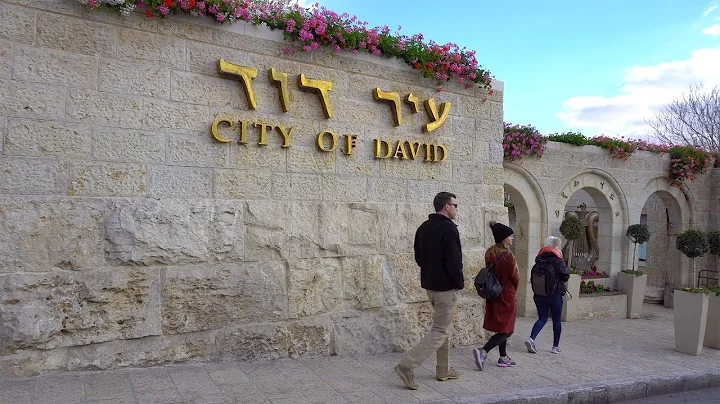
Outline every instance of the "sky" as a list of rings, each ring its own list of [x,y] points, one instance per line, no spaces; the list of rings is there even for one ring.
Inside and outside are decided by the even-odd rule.
[[[499,1],[351,0],[322,0],[320,4],[339,13],[347,12],[374,26],[402,27],[400,32],[409,36],[418,32],[440,44],[451,42],[478,52],[476,56],[482,67],[490,70],[496,79],[504,83],[504,120],[509,123],[535,125],[542,134],[577,131],[590,136],[602,134],[650,140],[646,119],[652,119],[662,106],[680,97],[691,83],[703,83],[707,89],[720,84],[720,0],[645,0],[565,1],[511,0]]]

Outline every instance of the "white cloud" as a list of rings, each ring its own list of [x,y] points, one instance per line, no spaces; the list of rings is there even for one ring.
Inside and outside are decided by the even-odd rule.
[[[703,16],[706,16],[713,12],[714,10],[718,8],[718,5],[711,5],[703,12]]]
[[[720,24],[715,24],[711,26],[704,29],[703,28],[702,35],[720,36]]]
[[[694,50],[689,59],[663,63],[652,66],[636,66],[626,70],[620,94],[612,97],[594,96],[583,96],[570,98],[563,103],[563,111],[557,115],[570,129],[579,130],[588,135],[604,134],[609,135],[619,134],[634,137],[644,137],[649,129],[643,119],[651,119],[662,106],[680,97],[683,91],[687,90],[688,84],[703,82],[708,88],[720,84],[720,52],[720,48]]]

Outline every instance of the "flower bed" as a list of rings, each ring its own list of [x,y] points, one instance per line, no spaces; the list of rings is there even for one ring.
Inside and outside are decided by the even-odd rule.
[[[426,43],[421,33],[409,36],[399,34],[400,26],[393,35],[388,26],[368,28],[366,23],[346,13],[340,14],[316,4],[306,9],[297,4],[291,7],[274,4],[263,4],[242,0],[77,0],[93,9],[103,6],[125,15],[137,9],[143,11],[148,18],[164,17],[170,14],[183,13],[199,17],[207,17],[219,23],[235,23],[240,21],[282,30],[286,40],[299,43],[301,50],[307,52],[327,50],[336,53],[346,49],[354,53],[363,52],[386,57],[397,57],[424,75],[439,82],[455,80],[469,88],[475,83],[491,92],[491,71],[482,68],[475,57],[476,52],[452,43],[441,45],[431,41]],[[292,51],[286,47],[286,52]]]
[[[543,147],[547,140],[579,146],[590,145],[600,147],[609,151],[613,158],[626,160],[637,150],[654,152],[662,156],[666,153],[670,154],[670,165],[666,179],[673,186],[679,187],[686,180],[694,181],[696,174],[704,174],[713,163],[715,159],[714,155],[700,147],[688,146],[673,146],[661,144],[653,144],[637,139],[613,138],[602,135],[590,138],[578,132],[570,132],[558,134],[552,134],[546,137],[532,131],[514,131],[519,135],[513,138],[508,138],[506,128],[506,135],[503,141],[506,162],[520,160],[523,155],[541,157],[542,153],[534,153],[530,146],[539,139],[543,139]],[[515,152],[508,154],[508,149]]]

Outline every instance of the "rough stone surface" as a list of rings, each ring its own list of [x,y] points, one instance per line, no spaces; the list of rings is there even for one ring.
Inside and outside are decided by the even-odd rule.
[[[163,334],[171,334],[221,328],[228,324],[243,324],[254,323],[260,318],[270,321],[287,320],[286,281],[286,267],[283,261],[263,261],[265,262],[204,266],[170,267],[165,270],[165,281],[163,287]]]
[[[107,259],[120,265],[170,265],[219,262],[224,261],[242,261],[244,256],[244,244],[243,205],[238,206],[234,203],[227,204],[220,201],[204,200],[189,201],[172,199],[166,199],[161,201],[137,199],[113,201],[106,215],[105,226]]]
[[[43,272],[55,268],[70,270],[94,270],[104,263],[104,233],[105,201],[101,199],[48,198],[36,197],[1,197],[2,205],[0,219],[0,273]]]
[[[26,348],[48,349],[71,346],[79,346],[119,339],[128,339],[160,334],[159,320],[160,310],[158,287],[159,281],[156,271],[136,268],[112,268],[85,272],[70,272],[59,270],[36,274],[3,274],[0,278],[3,300],[0,304],[0,316],[4,320],[0,329],[0,352],[7,353]],[[27,322],[26,318],[33,318],[33,322]]]

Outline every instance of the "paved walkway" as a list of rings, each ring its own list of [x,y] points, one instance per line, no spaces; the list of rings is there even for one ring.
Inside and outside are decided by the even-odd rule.
[[[539,354],[527,354],[523,342],[533,324],[533,319],[518,318],[516,332],[508,352],[519,366],[508,370],[489,365],[483,373],[475,369],[470,347],[451,349],[451,365],[461,372],[461,379],[437,383],[434,378],[434,357],[415,371],[420,387],[417,391],[406,390],[392,369],[402,354],[391,354],[353,358],[313,358],[245,363],[217,363],[177,365],[90,372],[61,372],[30,378],[0,380],[0,403],[260,403],[409,403],[420,402],[447,403],[508,402],[521,396],[526,398],[514,402],[584,402],[598,399],[604,402],[638,398],[650,394],[663,394],[675,391],[720,386],[720,350],[705,348],[699,357],[674,352],[672,311],[655,305],[646,305],[644,318],[633,320],[596,319],[564,324],[561,355],[550,354],[552,331],[550,322],[537,339]],[[497,360],[497,350],[488,355],[490,364]]]

